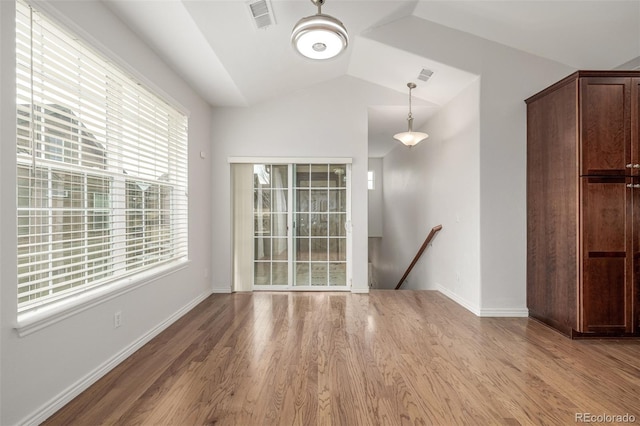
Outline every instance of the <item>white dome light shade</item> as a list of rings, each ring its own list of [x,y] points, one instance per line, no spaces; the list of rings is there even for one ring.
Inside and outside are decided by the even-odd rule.
[[[420,132],[407,131],[407,132],[396,133],[393,137],[405,145],[410,147],[414,146],[423,140],[428,138],[428,134]]]
[[[348,35],[346,29],[342,23],[334,17],[323,14],[317,14],[315,15],[303,18],[296,24],[292,32],[291,39],[292,44],[297,51],[307,58],[321,60],[333,58],[345,50],[348,45]]]

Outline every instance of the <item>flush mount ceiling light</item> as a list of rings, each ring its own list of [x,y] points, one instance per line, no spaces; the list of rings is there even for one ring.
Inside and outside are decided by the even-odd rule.
[[[411,110],[411,90],[416,88],[416,84],[411,82],[406,85],[409,89],[409,112],[407,120],[408,122],[408,131],[395,134],[393,138],[401,142],[405,145],[410,147],[415,145],[427,138],[428,138],[428,134],[420,132],[415,132],[412,130],[413,118]]]
[[[325,0],[311,0],[312,3],[318,7],[318,14],[302,18],[294,27],[291,36],[291,41],[293,46],[299,53],[308,58],[312,59],[321,60],[333,58],[345,50],[348,44],[348,36],[347,31],[342,22],[332,16],[321,13],[321,8]]]

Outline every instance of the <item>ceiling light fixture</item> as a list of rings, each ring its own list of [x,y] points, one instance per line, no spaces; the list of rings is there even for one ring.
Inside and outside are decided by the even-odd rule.
[[[401,142],[405,145],[411,147],[417,144],[428,137],[428,134],[420,132],[414,132],[412,129],[413,122],[413,118],[411,110],[411,90],[416,88],[416,84],[411,82],[406,85],[409,89],[409,112],[407,120],[408,122],[408,131],[395,134],[393,138]]]
[[[348,43],[348,36],[347,31],[342,22],[332,16],[321,13],[321,8],[325,0],[311,0],[312,3],[318,7],[318,14],[302,18],[294,27],[291,36],[291,41],[293,46],[299,53],[308,58],[319,60],[329,59],[334,57],[346,50]]]

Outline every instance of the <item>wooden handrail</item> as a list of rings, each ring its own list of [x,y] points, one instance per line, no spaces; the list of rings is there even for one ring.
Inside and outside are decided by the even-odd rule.
[[[395,290],[398,290],[406,279],[409,274],[431,241],[435,236],[437,232],[438,232],[442,229],[442,225],[438,225],[433,227],[411,263],[398,283],[395,288]]]

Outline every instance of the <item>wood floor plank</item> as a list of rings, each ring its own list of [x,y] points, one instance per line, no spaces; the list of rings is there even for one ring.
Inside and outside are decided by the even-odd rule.
[[[478,318],[436,291],[372,291],[369,295],[315,292],[278,293],[262,292],[211,296],[47,420],[44,425],[407,425],[499,424],[507,425],[574,424],[576,413],[623,415],[628,413],[640,421],[640,342],[636,340],[596,340],[572,341],[536,321],[524,318]]]

